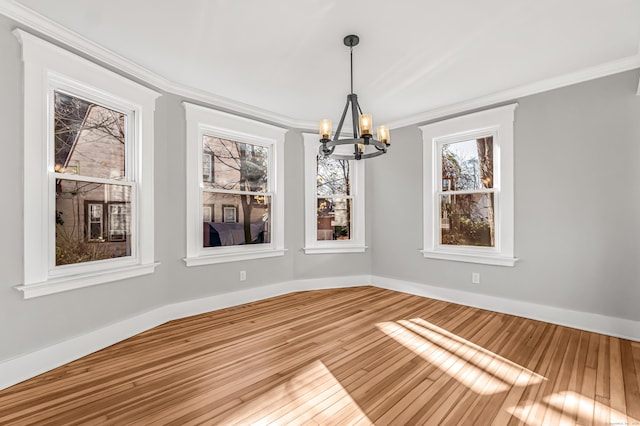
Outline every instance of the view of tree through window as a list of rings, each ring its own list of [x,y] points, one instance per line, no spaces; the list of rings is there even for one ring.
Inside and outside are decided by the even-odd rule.
[[[338,160],[322,156],[317,156],[317,240],[351,240],[351,224],[352,198],[350,178],[350,163],[346,160]]]
[[[438,194],[440,209],[440,222],[441,244],[447,245],[495,247],[495,241],[493,166],[493,139],[491,135],[473,140],[443,144],[440,152],[442,164],[441,189]]]
[[[66,265],[127,256],[131,255],[130,227],[131,219],[131,185],[127,180],[125,168],[125,154],[127,115],[83,99],[56,90],[54,94],[54,144],[56,207],[55,212],[56,234],[56,265]]]
[[[203,179],[202,183],[203,199],[202,215],[203,221],[203,247],[227,246],[270,243],[271,202],[272,196],[269,190],[269,148],[262,146],[223,139],[204,134],[202,144],[202,158],[207,160],[203,162]]]

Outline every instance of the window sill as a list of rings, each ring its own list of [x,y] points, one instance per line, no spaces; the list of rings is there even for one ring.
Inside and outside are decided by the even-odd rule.
[[[469,254],[455,253],[426,250],[420,250],[424,257],[434,259],[456,261],[492,265],[513,267],[519,259],[511,257]]]
[[[256,259],[283,256],[287,250],[285,249],[270,249],[266,250],[255,250],[244,252],[240,252],[217,254],[204,255],[193,257],[189,257],[183,259],[187,267],[198,266],[230,262]]]
[[[33,298],[62,292],[125,279],[153,273],[155,269],[160,263],[157,262],[148,264],[105,270],[95,273],[89,273],[51,279],[44,282],[32,284],[15,286],[17,290],[22,291],[25,299],[29,299]]]
[[[333,246],[329,247],[303,247],[305,254],[321,254],[344,253],[360,253],[365,252],[368,246],[347,246],[349,247],[341,246]]]

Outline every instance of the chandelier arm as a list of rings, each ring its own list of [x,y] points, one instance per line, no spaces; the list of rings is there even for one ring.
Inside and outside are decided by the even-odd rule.
[[[326,143],[324,143],[320,146],[319,153],[323,156],[332,156],[333,152],[334,152],[336,147],[335,146],[327,147]]]
[[[358,123],[359,123],[357,111],[358,105],[357,95],[352,93],[349,96],[351,103],[352,118],[353,134],[354,138],[358,138],[359,136],[359,128]]]
[[[366,159],[376,157],[384,154],[384,152],[382,151],[375,151],[375,152],[363,154],[360,154],[359,158],[356,158],[355,154],[347,155],[348,154],[340,155],[341,154],[331,155],[332,160],[333,159],[340,160],[349,160]]]
[[[344,122],[351,100],[350,95],[347,96],[347,101],[344,108],[340,121],[334,136],[334,140],[338,140],[341,133]]]
[[[341,139],[331,140],[324,143],[327,147],[332,147],[340,145],[350,145],[359,144],[370,145],[374,146],[380,150],[383,150],[387,148],[386,144],[376,139],[370,138],[354,138],[352,139]]]
[[[363,114],[362,110],[360,106],[359,101],[356,105],[357,109],[360,114]]]

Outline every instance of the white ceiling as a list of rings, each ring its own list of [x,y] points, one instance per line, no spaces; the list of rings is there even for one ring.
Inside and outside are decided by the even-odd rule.
[[[358,34],[362,41],[354,50],[355,91],[364,110],[373,114],[376,124],[401,121],[434,110],[595,68],[615,70],[615,64],[631,59],[639,64],[640,20],[640,1],[636,0],[339,0],[183,0],[179,1],[137,0],[16,0],[61,25],[173,82],[256,107],[301,123],[314,123],[323,117],[338,121],[349,89],[349,49],[342,44],[343,36],[352,33]]]

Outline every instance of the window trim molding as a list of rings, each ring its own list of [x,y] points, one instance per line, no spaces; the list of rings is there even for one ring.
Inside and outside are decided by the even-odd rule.
[[[305,205],[304,209],[305,215],[305,245],[303,249],[305,254],[355,253],[365,252],[367,248],[365,241],[365,165],[364,161],[350,160],[352,173],[350,177],[352,192],[351,196],[352,204],[352,227],[353,239],[341,241],[333,240],[321,241],[317,240],[316,183],[316,161],[319,146],[317,134],[303,133],[304,147],[304,159]]]
[[[187,161],[186,196],[187,248],[184,260],[187,267],[271,257],[283,256],[286,251],[284,243],[284,137],[287,130],[279,127],[194,104],[184,101],[186,120],[186,157]],[[268,192],[272,198],[271,233],[271,243],[256,245],[245,245],[222,247],[203,247],[201,208],[202,204],[201,182],[202,178],[202,138],[205,134],[236,141],[262,145],[270,147],[269,186]]]
[[[155,99],[161,95],[150,89],[22,30],[16,29],[12,32],[22,45],[23,75],[23,125],[24,151],[23,155],[24,211],[24,267],[23,284],[16,287],[28,298],[114,281],[152,272],[157,264],[154,260],[153,171],[153,143]],[[137,258],[123,258],[75,265],[71,268],[51,268],[49,249],[53,244],[50,211],[56,199],[51,190],[51,175],[53,171],[53,162],[50,156],[49,118],[51,114],[50,92],[59,85],[75,89],[91,99],[105,101],[107,106],[125,107],[135,115],[131,119],[131,134],[135,135],[132,182],[135,189],[137,221],[131,224],[138,231],[134,241]]]
[[[508,105],[461,116],[425,125],[419,127],[423,134],[423,248],[421,252],[425,258],[467,262],[503,266],[514,266],[518,259],[514,257],[514,116],[518,103]],[[494,151],[494,182],[496,206],[495,215],[496,237],[496,246],[489,248],[464,246],[460,247],[440,245],[439,240],[439,224],[438,217],[439,207],[435,199],[440,180],[438,174],[440,168],[436,162],[439,157],[438,149],[442,144],[460,141],[481,134],[493,135]]]

